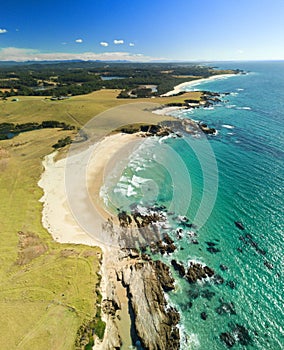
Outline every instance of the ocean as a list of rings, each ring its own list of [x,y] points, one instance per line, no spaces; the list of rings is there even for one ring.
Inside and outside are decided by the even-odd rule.
[[[219,335],[223,333],[230,334],[234,349],[266,349],[277,350],[284,349],[283,282],[283,237],[284,215],[283,174],[284,142],[283,128],[284,114],[284,62],[220,62],[213,65],[223,68],[241,68],[248,74],[192,85],[187,90],[205,90],[222,93],[221,101],[208,108],[172,112],[177,118],[188,118],[203,122],[218,130],[217,135],[199,138],[189,135],[183,138],[147,138],[131,156],[122,174],[106,179],[108,200],[112,207],[130,210],[134,202],[141,207],[156,205],[165,207],[168,222],[161,228],[174,239],[178,249],[171,255],[161,257],[170,267],[172,258],[188,266],[191,261],[197,261],[212,267],[219,278],[190,284],[171,267],[176,283],[175,291],[168,293],[168,299],[181,313],[182,349],[216,350],[228,347]],[[182,216],[195,225],[191,228],[184,227]],[[235,225],[235,221],[241,222],[246,229],[242,230]],[[180,238],[176,233],[180,227]]]

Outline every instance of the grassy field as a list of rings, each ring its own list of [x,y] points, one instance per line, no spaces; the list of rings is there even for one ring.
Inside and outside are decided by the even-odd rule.
[[[0,312],[1,316],[0,339],[0,350],[23,349],[73,349],[77,331],[82,323],[92,318],[96,311],[96,285],[98,281],[97,275],[101,253],[98,248],[70,245],[63,245],[55,243],[41,225],[41,213],[42,205],[39,201],[42,195],[41,189],[37,186],[42,170],[42,158],[52,151],[51,145],[57,141],[62,132],[54,130],[46,129],[21,134],[12,140],[0,142],[0,233],[1,237],[0,254],[1,267],[0,272]],[[64,131],[65,136],[71,132]]]
[[[94,317],[96,311],[98,276],[101,254],[100,248],[56,243],[41,225],[41,217],[42,205],[39,201],[43,193],[37,184],[43,171],[42,162],[43,157],[52,152],[52,146],[61,138],[72,135],[73,131],[62,131],[55,129],[42,129],[21,134],[10,140],[0,141],[0,233],[1,237],[0,254],[0,313],[1,317],[0,338],[0,350],[12,349],[31,350],[46,349],[67,350],[75,348],[76,333],[81,325]],[[111,90],[105,90],[82,96],[78,96],[62,101],[53,101],[39,97],[19,97],[19,102],[0,101],[0,123],[7,122],[19,123],[32,122],[40,122],[44,120],[58,120],[80,127],[91,118],[107,109],[133,101],[115,99],[119,91]],[[158,103],[179,102],[184,99],[198,97],[196,93],[189,93],[179,97],[138,100]]]
[[[177,97],[159,97],[152,99],[118,99],[115,97],[119,94],[119,90],[103,90],[99,91],[96,91],[90,94],[75,96],[67,100],[55,101],[42,97],[26,96],[19,96],[19,102],[13,102],[11,97],[6,101],[0,101],[0,122],[23,123],[28,121],[41,122],[44,120],[56,120],[65,122],[79,127],[83,125],[92,118],[105,110],[121,105],[137,102],[150,102],[160,104],[165,104],[175,102],[182,102],[186,99],[196,99],[200,98],[201,92],[189,92]]]

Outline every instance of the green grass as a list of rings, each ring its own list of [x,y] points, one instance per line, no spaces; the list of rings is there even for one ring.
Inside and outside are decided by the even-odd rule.
[[[0,101],[0,122],[23,123],[32,121],[40,123],[45,120],[54,120],[54,119],[79,127],[83,125],[92,118],[105,110],[121,105],[136,102],[150,102],[160,104],[165,104],[175,102],[182,102],[186,99],[192,99],[201,97],[199,92],[189,92],[177,97],[159,97],[152,99],[118,99],[115,97],[119,94],[119,90],[102,90],[100,91],[96,91],[90,94],[75,96],[67,100],[57,101],[52,101],[43,97],[25,96],[19,96],[19,102],[12,102],[12,98],[9,98],[8,101]]]
[[[61,131],[46,129],[24,133],[11,140],[0,142],[0,233],[1,237],[0,254],[0,312],[2,321],[0,329],[0,350],[23,349],[73,349],[77,331],[82,323],[93,318],[96,313],[96,286],[99,280],[97,275],[101,251],[97,248],[75,245],[64,245],[53,242],[50,236],[43,228],[41,224],[41,215],[42,205],[39,201],[42,195],[42,190],[37,186],[42,170],[42,158],[53,150],[51,146],[58,140],[59,135],[71,135],[70,131]],[[19,231],[36,234],[43,245],[47,245],[47,251],[23,265],[18,265],[19,244]]]

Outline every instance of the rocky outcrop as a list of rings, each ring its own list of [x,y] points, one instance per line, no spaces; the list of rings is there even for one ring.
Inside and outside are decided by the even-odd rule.
[[[207,266],[203,266],[202,264],[198,263],[191,262],[186,274],[186,278],[189,283],[194,283],[200,280],[204,279],[208,277],[212,277],[214,274],[214,270]]]
[[[130,303],[134,313],[134,323],[136,332],[143,348],[151,350],[166,349],[174,350],[179,348],[179,331],[177,327],[179,320],[179,315],[177,311],[167,305],[163,290],[169,290],[174,289],[173,280],[169,273],[169,269],[166,265],[159,261],[155,262],[151,261],[137,261],[122,267],[121,274],[122,283],[126,286]]]
[[[200,123],[198,124],[201,130],[206,134],[216,134],[216,130],[217,129],[213,128],[208,127],[208,125],[204,123]]]
[[[186,272],[185,273],[185,269],[184,267],[180,262],[179,264],[176,260],[172,260],[171,263],[174,269],[179,272],[180,277],[184,277]]]
[[[135,133],[142,132],[144,137],[145,136],[161,136],[159,137],[167,136],[173,133],[171,129],[167,127],[157,124],[133,124],[135,125],[131,125],[125,126],[117,130],[118,131],[129,134],[133,134]]]

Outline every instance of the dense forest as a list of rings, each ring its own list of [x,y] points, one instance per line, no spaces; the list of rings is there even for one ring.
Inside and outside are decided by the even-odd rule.
[[[20,64],[12,63],[0,64],[0,97],[5,98],[18,95],[35,96],[51,96],[55,97],[85,94],[102,89],[117,89],[122,90],[118,97],[123,98],[148,97],[160,95],[171,90],[175,86],[183,82],[192,80],[217,74],[232,73],[239,73],[239,70],[229,71],[220,70],[210,66],[186,63],[138,63],[122,62],[118,63],[96,62],[87,62],[81,61],[75,62],[69,61],[67,62],[58,62],[24,63]],[[149,89],[148,85],[154,87]]]

